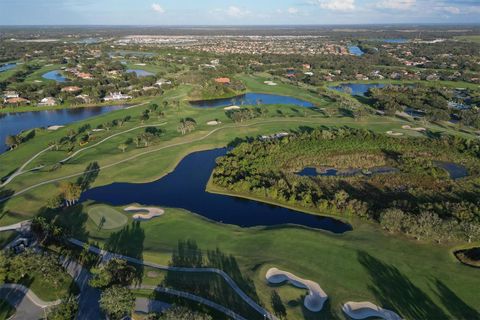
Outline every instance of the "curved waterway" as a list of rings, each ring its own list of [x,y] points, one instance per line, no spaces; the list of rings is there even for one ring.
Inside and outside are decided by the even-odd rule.
[[[71,108],[52,110],[0,114],[0,154],[4,152],[8,147],[4,144],[5,140],[8,135],[16,135],[24,131],[36,128],[46,127],[56,125],[65,125],[116,110],[124,108],[124,105],[117,105],[115,106],[77,108]]]
[[[288,96],[277,95],[271,94],[251,93],[248,93],[231,98],[217,99],[210,100],[192,101],[189,103],[194,107],[204,108],[225,107],[231,106],[254,105],[272,105],[276,104],[281,105],[292,105],[300,107],[307,107],[309,108],[314,107],[314,104],[310,102]]]
[[[133,203],[138,203],[143,205],[182,208],[200,215],[213,221],[245,227],[282,225],[291,224],[326,230],[336,233],[343,233],[353,229],[350,225],[334,218],[318,216],[304,213],[277,206],[230,196],[208,193],[205,189],[211,174],[216,165],[215,159],[226,154],[227,150],[224,148],[193,153],[184,158],[178,165],[173,172],[154,182],[141,184],[117,183],[88,190],[82,194],[81,201],[92,200],[118,206],[127,205]]]
[[[42,78],[49,80],[52,80],[57,82],[60,83],[68,82],[70,80],[62,75],[60,70],[53,70],[42,75]]]

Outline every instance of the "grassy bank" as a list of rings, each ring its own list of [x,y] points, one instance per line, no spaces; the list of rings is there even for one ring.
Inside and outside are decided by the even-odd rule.
[[[132,227],[115,230],[98,230],[93,222],[86,217],[87,206],[75,214],[75,224],[83,230],[86,238],[110,247],[113,239],[125,239],[115,244],[118,251],[135,253],[146,260],[164,264],[168,263],[173,249],[179,240],[193,239],[204,250],[213,250],[218,247],[223,253],[234,255],[243,274],[253,280],[259,300],[270,309],[270,297],[274,288],[278,291],[288,311],[287,319],[342,319],[340,306],[347,301],[370,301],[395,310],[407,319],[475,319],[480,311],[476,289],[480,285],[475,269],[465,266],[456,260],[447,246],[438,246],[409,240],[399,236],[388,235],[374,225],[362,224],[355,227],[354,231],[339,235],[299,227],[241,228],[212,222],[183,210],[167,209],[164,216],[148,222],[142,222],[133,235]],[[269,267],[277,267],[318,282],[330,297],[325,310],[319,316],[308,313],[302,306],[302,296],[305,291],[286,286],[272,288],[266,284],[265,274]],[[165,277],[160,271],[156,276],[146,280],[148,284],[160,284]],[[121,237],[129,232],[130,238]],[[78,221],[84,221],[79,226]]]

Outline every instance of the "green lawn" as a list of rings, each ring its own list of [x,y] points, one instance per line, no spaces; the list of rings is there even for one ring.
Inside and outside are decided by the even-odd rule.
[[[92,219],[99,229],[111,230],[112,229],[117,229],[123,226],[127,223],[128,219],[126,216],[117,210],[111,207],[102,205],[97,205],[89,208],[88,213],[89,218]]]
[[[453,38],[456,40],[468,42],[480,43],[480,35],[473,35],[469,36],[457,36]]]
[[[167,209],[166,214],[159,219],[141,223],[139,228],[126,227],[122,230],[113,232],[93,228],[88,223],[80,227],[90,240],[104,244],[111,249],[114,242],[117,252],[129,252],[148,261],[167,264],[173,249],[179,240],[193,239],[204,250],[213,250],[218,247],[222,252],[235,256],[242,273],[253,280],[259,300],[269,309],[272,290],[277,289],[288,310],[288,319],[342,319],[340,306],[347,301],[370,301],[395,310],[407,319],[477,319],[480,315],[480,304],[477,290],[480,284],[476,269],[462,265],[453,256],[451,247],[418,242],[394,235],[389,235],[374,225],[353,220],[354,231],[341,235],[298,227],[242,228],[214,223],[182,210]],[[301,297],[304,291],[288,286],[272,288],[265,282],[265,274],[269,267],[276,267],[292,272],[301,277],[317,281],[330,297],[325,310],[318,315],[307,313],[301,306]],[[157,270],[153,277],[150,269],[144,269],[144,284],[160,284],[166,273]],[[77,210],[75,217],[82,221]],[[203,280],[192,278],[192,282]],[[88,203],[83,211],[88,211]],[[68,214],[65,219],[69,221]]]
[[[9,304],[9,303],[4,300],[1,300],[0,298],[0,320],[5,320],[10,318],[15,312],[15,308]]]

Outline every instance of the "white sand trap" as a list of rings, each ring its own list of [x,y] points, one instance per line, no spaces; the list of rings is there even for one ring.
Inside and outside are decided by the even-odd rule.
[[[92,129],[92,132],[100,132],[105,131],[105,129]]]
[[[264,84],[271,86],[277,86],[277,83],[276,83],[272,81],[264,81]]]
[[[304,306],[309,310],[313,312],[318,312],[322,310],[324,304],[328,298],[327,294],[321,288],[318,283],[300,278],[291,273],[277,269],[278,268],[272,268],[267,271],[266,276],[267,281],[272,284],[280,284],[284,282],[288,282],[294,286],[299,288],[306,289],[310,292],[304,301]]]
[[[238,106],[228,106],[230,107],[225,107],[224,110],[237,110],[241,108]]]
[[[427,129],[422,127],[412,127],[409,125],[405,125],[401,127],[404,129],[411,130],[419,132],[423,132],[427,131]]]
[[[388,131],[386,132],[388,135],[395,136],[403,136],[403,133],[396,132],[392,131]]]
[[[402,318],[396,313],[390,310],[382,308],[370,302],[346,302],[342,307],[343,312],[347,314],[350,318],[355,319],[363,319],[372,317],[379,318],[387,320],[401,320]]]
[[[138,63],[134,65],[138,66],[146,66],[146,64],[144,63]]]
[[[55,131],[59,129],[65,127],[61,125],[53,125],[55,126],[50,126],[46,129],[50,131]]]
[[[207,122],[207,125],[211,126],[215,126],[221,124],[221,122],[219,121],[211,121]]]
[[[145,213],[138,213],[134,215],[133,214],[133,219],[136,220],[144,220],[142,221],[150,220],[156,217],[162,216],[165,212],[163,209],[151,207],[142,207],[130,206],[126,208],[125,207],[124,211],[131,212],[147,212]]]

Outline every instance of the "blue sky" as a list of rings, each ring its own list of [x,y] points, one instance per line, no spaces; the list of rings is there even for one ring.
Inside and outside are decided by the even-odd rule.
[[[1,25],[83,24],[130,25],[257,25],[280,24],[336,24],[391,23],[480,23],[480,0],[240,0],[87,0],[0,0]]]

